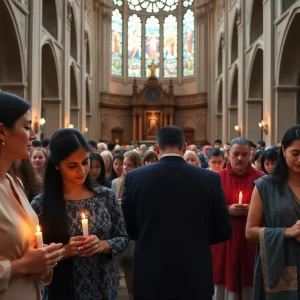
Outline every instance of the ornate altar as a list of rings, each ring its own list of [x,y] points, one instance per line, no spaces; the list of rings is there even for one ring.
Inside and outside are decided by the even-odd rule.
[[[163,87],[155,76],[156,66],[153,62],[149,67],[150,71],[150,76],[144,84],[139,86],[134,78],[132,89],[132,95],[122,95],[106,93],[101,93],[100,102],[101,135],[100,139],[106,142],[113,141],[119,144],[137,142],[154,142],[158,131],[164,126],[173,124],[182,128],[188,143],[200,142],[206,139],[207,129],[206,125],[207,121],[207,97],[206,93],[199,93],[190,95],[174,96],[173,81],[171,79],[168,85]]]
[[[138,92],[136,81],[134,79],[132,100],[133,118],[133,141],[152,141],[156,139],[156,135],[160,128],[164,126],[173,124],[173,120],[175,104],[175,98],[173,92],[173,86],[171,81],[167,90],[165,90],[154,75],[155,73],[151,71],[151,75],[143,87]]]

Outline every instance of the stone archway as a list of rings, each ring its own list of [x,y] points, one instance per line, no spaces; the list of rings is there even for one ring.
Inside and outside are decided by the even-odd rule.
[[[279,66],[277,93],[277,105],[276,109],[277,113],[277,120],[276,124],[277,128],[276,133],[275,140],[281,140],[284,134],[289,127],[294,125],[298,120],[298,111],[300,111],[298,99],[299,99],[299,94],[300,84],[299,80],[300,68],[300,39],[299,35],[300,21],[300,11],[299,11],[291,16],[291,20],[288,24],[288,28],[282,49],[281,58]]]
[[[59,97],[58,70],[57,72],[57,61],[52,45],[48,43],[43,45],[41,52],[42,52],[42,64],[41,69],[42,77],[41,92],[42,108],[42,112],[41,117],[45,118],[46,122],[42,129],[42,137],[50,138],[56,130],[60,129],[61,109],[61,103]]]
[[[250,34],[250,45],[258,39],[263,33],[263,5],[261,0],[254,0],[253,2],[251,19]]]
[[[75,66],[71,65],[70,68],[70,105],[71,109],[70,114],[71,112],[70,119],[70,125],[71,123],[74,127],[75,128],[79,129],[79,104],[78,100],[77,83],[75,71]]]
[[[229,133],[229,138],[230,140],[236,137],[238,134],[235,130],[235,126],[238,125],[238,70],[236,67],[232,75],[233,81],[232,79],[231,92],[229,107],[229,123],[228,121],[229,127],[228,131]]]
[[[237,18],[236,16],[234,23],[232,35],[231,50],[231,64],[233,64],[238,58],[238,33],[237,22]]]
[[[246,132],[245,136],[252,141],[257,141],[263,138],[262,134],[262,130],[258,126],[259,122],[263,119],[263,50],[259,48],[255,52],[252,67],[250,71],[248,90],[248,97],[246,100]]]
[[[56,0],[43,0],[43,10],[42,12],[43,16],[43,20],[42,22],[45,29],[57,40],[58,40],[58,20],[57,15]]]
[[[216,118],[217,116],[216,137],[222,139],[222,125],[223,119],[222,115],[223,107],[222,109],[223,103],[223,83],[222,79],[219,85],[218,94],[217,113]]]
[[[70,53],[72,57],[73,57],[76,62],[78,58],[77,41],[77,33],[76,28],[75,17],[74,13],[73,8],[70,8],[71,20],[71,43],[70,48],[71,46]]]
[[[18,95],[22,97],[26,97],[25,92],[23,76],[23,67],[21,50],[20,41],[16,25],[13,16],[12,12],[10,9],[9,4],[2,0],[0,3],[0,18],[2,26],[0,26],[0,89],[4,91],[10,92]]]

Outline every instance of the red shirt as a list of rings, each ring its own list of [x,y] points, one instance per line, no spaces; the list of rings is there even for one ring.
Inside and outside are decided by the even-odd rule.
[[[256,250],[256,243],[248,241],[245,236],[245,230],[247,218],[246,216],[231,216],[232,226],[232,238],[226,242],[215,245],[211,247],[212,251],[214,279],[214,283],[217,285],[224,285],[231,292],[240,293],[243,287],[249,287],[253,286],[254,263]],[[245,174],[237,175],[233,170],[230,163],[228,163],[226,168],[219,172],[221,179],[222,187],[224,191],[226,203],[228,207],[235,203],[239,203],[239,193],[242,192],[243,196],[243,204],[250,204],[251,197],[254,186],[254,181],[265,174],[249,165],[248,170]]]

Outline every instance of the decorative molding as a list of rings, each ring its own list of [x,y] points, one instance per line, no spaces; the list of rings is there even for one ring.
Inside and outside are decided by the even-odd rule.
[[[241,10],[239,4],[237,4],[236,7],[236,24],[238,28],[241,24]]]
[[[72,5],[70,1],[68,1],[67,6],[67,17],[70,23],[71,21],[72,23],[72,19],[73,11]]]
[[[88,32],[86,29],[84,32],[84,39],[85,47],[89,46],[88,45]]]
[[[224,30],[221,30],[220,38],[220,42],[221,50],[223,51],[224,50],[225,42],[225,35]]]
[[[105,8],[103,8],[102,15],[104,21],[106,22],[110,22],[111,20],[111,11],[109,9]]]

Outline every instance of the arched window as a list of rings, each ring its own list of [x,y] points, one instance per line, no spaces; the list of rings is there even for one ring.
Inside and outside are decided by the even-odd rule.
[[[139,17],[136,14],[132,15],[128,18],[128,77],[133,77],[140,78],[142,73],[141,54],[142,56],[141,49],[142,26],[142,25],[140,17]]]
[[[164,77],[167,78],[173,77],[177,77],[178,73],[178,35],[177,37],[178,25],[177,19],[174,15],[170,15],[165,18],[164,23],[163,31],[164,37]]]
[[[151,76],[150,75],[149,65],[153,62],[158,66],[160,62],[160,24],[158,18],[151,16],[151,17],[147,18],[146,22],[145,35],[145,68],[147,71],[147,77]],[[156,77],[160,77],[160,75],[159,68],[156,68]]]
[[[112,73],[113,75],[122,76],[123,72],[122,71],[123,62],[122,61],[122,44],[123,36],[122,38],[123,32],[123,22],[122,15],[119,10],[120,9],[114,9],[112,13],[112,41],[111,39],[112,45]]]
[[[297,1],[295,0],[282,0],[282,4],[283,12],[285,11],[292,5]]]
[[[150,66],[153,62],[156,66],[156,77],[169,78],[178,78],[191,76],[195,76],[195,60],[194,56],[195,46],[195,20],[192,6],[195,0],[112,0],[115,7],[112,12],[112,43],[111,58],[112,64],[111,75],[126,78],[146,78],[150,76]],[[125,45],[123,55],[122,50],[123,44]],[[123,66],[125,66],[126,71],[123,73]]]
[[[183,76],[189,76],[194,75],[195,68],[194,55],[194,41],[195,43],[194,36],[194,12],[190,9],[188,9],[184,15],[183,20],[183,36],[182,40],[183,50]]]

